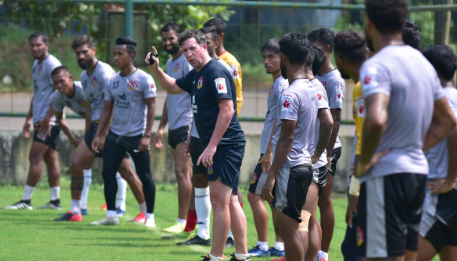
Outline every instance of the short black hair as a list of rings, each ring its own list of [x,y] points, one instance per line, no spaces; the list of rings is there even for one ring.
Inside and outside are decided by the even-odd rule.
[[[322,67],[324,63],[325,59],[325,53],[324,51],[319,45],[311,43],[311,47],[314,53],[314,58],[312,66],[312,70],[314,75],[317,75],[319,71]]]
[[[118,37],[116,40],[115,44],[118,45],[126,45],[127,52],[130,54],[132,53],[135,55],[136,55],[137,49],[137,43],[135,40],[128,37]]]
[[[421,42],[421,34],[420,27],[415,23],[411,21],[406,21],[405,25],[403,28],[402,32],[402,36],[404,43],[418,50]]]
[[[42,37],[43,42],[46,44],[48,44],[48,35],[44,33],[39,31],[35,31],[35,32],[31,34],[28,38],[29,43],[32,39],[34,39],[40,37]]]
[[[329,45],[330,47],[330,54],[333,50],[333,44],[334,32],[329,29],[325,28],[319,28],[321,29],[317,29],[310,32],[307,37],[308,37],[309,41],[314,42],[320,42],[326,45]]]
[[[93,39],[91,36],[87,35],[81,35],[76,37],[72,43],[72,49],[75,50],[75,48],[85,45],[87,45],[88,48],[93,48]]]
[[[216,41],[217,35],[216,29],[212,27],[204,27],[198,30],[203,33],[203,35],[204,33],[206,38],[206,34],[211,34],[213,42],[214,41]]]
[[[164,32],[168,32],[172,30],[176,32],[178,36],[181,32],[180,26],[177,23],[173,21],[169,21],[162,27],[160,33]]]
[[[55,68],[54,68],[51,73],[51,76],[54,76],[59,74],[63,72],[66,73],[70,74],[71,75],[70,71],[69,70],[66,66],[59,66]]]
[[[457,58],[453,50],[450,46],[444,45],[435,45],[426,48],[422,50],[423,55],[427,58],[429,62],[433,65],[439,76],[449,81],[453,79],[455,72],[457,68]]]
[[[407,0],[365,0],[365,10],[368,17],[373,23],[377,30],[382,33],[386,33],[401,32],[404,26],[409,12],[408,8],[408,4]]]
[[[298,33],[293,32],[285,35],[279,40],[280,50],[282,54],[286,55],[291,64],[304,65],[310,52],[311,45],[309,41],[305,35]]]
[[[364,34],[358,31],[352,30],[345,30],[347,31],[342,31],[337,34],[334,38],[334,43],[335,53],[342,57],[346,60],[350,62],[357,63],[363,63],[367,58],[367,42],[366,38]]]
[[[205,35],[200,31],[195,29],[190,29],[180,33],[178,37],[179,45],[182,46],[183,42],[191,38],[194,38],[198,44],[203,45],[203,44],[207,44]]]
[[[262,53],[265,51],[270,51],[276,54],[278,54],[281,52],[280,49],[279,40],[275,38],[271,38],[273,39],[269,39],[267,42],[266,41],[262,47],[261,51]]]
[[[205,21],[204,27],[213,27],[216,29],[217,35],[220,35],[222,33],[226,34],[225,33],[226,29],[226,24],[222,19],[218,18],[211,18],[211,19],[206,22]]]

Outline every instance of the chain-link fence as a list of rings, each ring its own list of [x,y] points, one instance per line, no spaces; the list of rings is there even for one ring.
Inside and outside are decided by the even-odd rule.
[[[241,63],[243,75],[243,92],[245,102],[241,111],[241,117],[263,117],[266,112],[266,101],[267,93],[272,82],[271,76],[265,73],[262,61],[261,48],[264,42],[271,38],[278,38],[290,31],[307,33],[314,29],[322,27],[330,28],[336,32],[348,29],[363,30],[364,15],[363,8],[363,0],[323,0],[321,1],[296,1],[296,7],[286,7],[284,2],[268,7],[261,5],[271,1],[243,1],[257,3],[258,6],[213,6],[206,5],[192,6],[190,1],[178,5],[159,3],[138,3],[134,4],[133,36],[138,42],[139,51],[136,60],[137,66],[144,66],[142,60],[151,45],[158,46],[163,62],[167,56],[161,47],[159,31],[161,26],[169,20],[174,20],[181,25],[183,30],[201,26],[206,18],[216,15],[227,19],[227,29],[224,45]],[[29,51],[27,38],[32,31],[39,30],[48,33],[51,39],[48,50],[70,69],[77,81],[82,70],[78,66],[71,45],[73,38],[80,34],[91,34],[96,42],[97,56],[101,61],[112,62],[112,53],[114,38],[124,35],[124,4],[106,4],[96,0],[86,2],[74,1],[41,2],[37,1],[2,1],[0,7],[1,22],[0,31],[0,103],[0,115],[12,114],[19,115],[27,112],[32,94],[31,79],[33,59]],[[413,11],[409,17],[421,27],[422,35],[422,46],[432,45],[437,38],[443,39],[453,45],[457,40],[457,32],[454,25],[457,20],[457,13],[448,12],[421,11]],[[347,80],[345,94],[345,108],[342,115],[343,119],[350,121],[352,117],[352,82]],[[411,0],[412,9],[425,5],[442,4],[453,4],[453,0]],[[304,8],[298,4],[312,3],[321,5],[318,9]],[[335,9],[335,6],[343,6],[352,4],[352,9],[343,10],[344,8]],[[165,93],[161,92],[158,97],[164,97]]]

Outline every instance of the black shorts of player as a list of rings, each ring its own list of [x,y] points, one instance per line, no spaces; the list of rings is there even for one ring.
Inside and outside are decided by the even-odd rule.
[[[189,136],[190,126],[183,126],[173,130],[169,130],[168,137],[168,144],[174,149],[181,143],[187,143],[189,140]]]
[[[343,255],[344,261],[365,261],[365,257],[361,256],[358,253],[357,240],[357,228],[359,223],[357,215],[354,212],[352,222],[353,226],[351,227],[347,223],[346,230],[346,231],[344,239],[341,245],[341,251]],[[349,193],[347,193],[348,198],[349,197]],[[348,190],[349,192],[349,187]]]
[[[328,169],[329,169],[327,165],[326,165],[313,170],[313,181],[318,187],[318,193],[319,197],[325,187],[326,185],[328,174]]]
[[[273,207],[284,214],[300,223],[301,223],[301,211],[305,203],[307,193],[313,177],[313,170],[311,165],[298,165],[291,168],[282,167],[276,177],[272,195],[274,196],[273,203]]]
[[[337,163],[341,155],[341,147],[337,147],[339,148],[335,148],[332,153],[332,159],[329,171],[332,175],[333,176],[335,176],[336,171],[337,167]]]
[[[60,147],[59,132],[60,134],[60,126],[56,125],[51,127],[51,133],[49,137],[48,135],[44,141],[37,136],[38,132],[38,128],[35,124],[34,126],[34,132],[33,141],[43,143],[49,146],[50,149],[55,149],[53,150],[59,151]]]
[[[437,201],[427,200],[433,198],[428,194],[424,203],[424,211],[421,222],[420,230],[420,234],[430,242],[438,254],[447,245],[454,247],[457,247],[457,209],[454,204],[457,200],[457,189],[455,188],[447,193],[437,195]],[[431,208],[435,210],[435,215],[431,215],[427,210]]]
[[[359,224],[357,228],[357,244],[359,248],[359,255],[369,258],[384,258],[404,255],[406,250],[417,251],[418,247],[419,226],[421,221],[422,209],[425,193],[426,180],[427,176],[418,174],[408,173],[398,173],[385,176],[372,178],[362,183],[360,193],[358,210]]]
[[[100,150],[100,153],[96,153],[92,148],[92,142],[94,139],[97,131],[98,125],[99,124],[93,123],[92,123],[90,128],[84,137],[84,142],[85,140],[86,145],[89,149],[95,156],[95,157],[102,158],[103,156],[103,151]],[[129,158],[129,156],[127,152],[124,157],[125,158]]]
[[[217,150],[213,157],[213,165],[207,167],[207,173],[206,177],[207,181],[214,181],[218,178],[224,184],[231,188],[232,188],[232,194],[237,194],[238,188],[238,183],[240,174],[240,170],[245,150],[245,142],[235,142],[237,143],[231,144],[218,145]]]
[[[191,161],[193,170],[193,174],[206,174],[207,170],[208,169],[204,167],[203,163],[200,163],[200,165],[197,165],[198,159],[203,152],[203,146],[199,138],[193,137],[192,135],[190,143],[190,149]]]
[[[261,195],[262,188],[265,183],[268,174],[262,172],[262,164],[258,162],[253,173],[251,181],[250,180],[249,192],[254,194]],[[259,160],[263,157],[264,153],[261,153]]]

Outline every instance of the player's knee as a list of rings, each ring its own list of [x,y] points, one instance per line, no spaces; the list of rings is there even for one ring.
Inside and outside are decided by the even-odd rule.
[[[206,180],[206,175],[202,174],[194,174],[192,177],[192,182],[194,186],[194,187],[199,188],[204,188],[208,187],[208,182]]]
[[[175,172],[176,178],[182,180],[186,179],[190,179],[189,171],[190,170],[185,167],[181,166],[176,166],[175,168]]]
[[[253,205],[258,203],[261,202],[263,203],[261,198],[260,195],[250,192],[249,191],[247,197],[250,204]]]

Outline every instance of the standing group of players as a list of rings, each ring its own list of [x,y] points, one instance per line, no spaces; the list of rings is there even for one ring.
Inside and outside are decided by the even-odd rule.
[[[237,117],[242,105],[241,66],[233,56],[224,49],[225,23],[217,18],[210,19],[202,29],[182,32],[176,23],[170,21],[161,29],[162,45],[171,56],[164,71],[160,68],[156,48],[144,58],[155,78],[168,93],[159,126],[153,141],[154,147],[161,148],[164,129],[169,124],[168,143],[172,149],[178,186],[179,211],[176,224],[163,230],[170,235],[163,237],[187,239],[177,245],[211,245],[211,252],[202,260],[224,260],[223,247],[236,246],[231,260],[248,260],[252,257],[277,256],[282,260],[327,260],[334,224],[331,190],[337,162],[341,154],[341,145],[338,136],[345,86],[343,79],[352,79],[356,85],[353,92],[353,113],[357,131],[353,147],[352,167],[348,180],[347,232],[341,249],[346,260],[431,260],[438,252],[443,260],[453,260],[457,254],[457,208],[452,205],[457,195],[456,185],[457,165],[452,159],[456,154],[457,93],[452,82],[457,66],[457,57],[448,46],[434,46],[418,51],[420,35],[415,24],[407,21],[408,5],[406,0],[366,0],[366,34],[349,30],[335,34],[324,27],[308,34],[288,33],[280,39],[269,39],[261,49],[266,72],[272,75],[273,83],[268,94],[267,113],[261,138],[260,159],[253,174],[248,196],[253,213],[258,242],[254,248],[247,249],[247,227],[238,181],[246,142]],[[61,128],[77,149],[70,164],[72,208],[55,221],[82,221],[82,215],[87,214],[87,195],[91,177],[90,168],[95,157],[103,157],[103,174],[107,216],[91,225],[117,225],[125,209],[125,183],[129,184],[139,204],[140,214],[131,221],[154,227],[155,186],[150,170],[149,145],[155,110],[156,85],[151,75],[135,67],[136,41],[122,36],[116,40],[114,59],[118,73],[95,57],[96,50],[90,36],[77,36],[72,45],[82,71],[79,82],[73,81],[70,71],[48,52],[47,36],[38,32],[29,37],[30,48],[36,60],[33,67],[34,98],[22,132],[28,138],[32,117],[35,130],[30,156],[31,165],[23,198],[8,209],[32,209],[31,196],[41,174],[42,160],[47,165],[51,198],[42,208],[61,209],[59,198],[58,136]],[[75,139],[65,122],[63,110],[65,106],[86,118],[85,139]],[[270,248],[267,240],[268,214],[264,201],[271,203],[276,237],[275,245]],[[211,207],[213,211],[212,240],[209,227]],[[332,51],[338,70],[331,64]],[[321,222],[315,217],[319,205]]]

